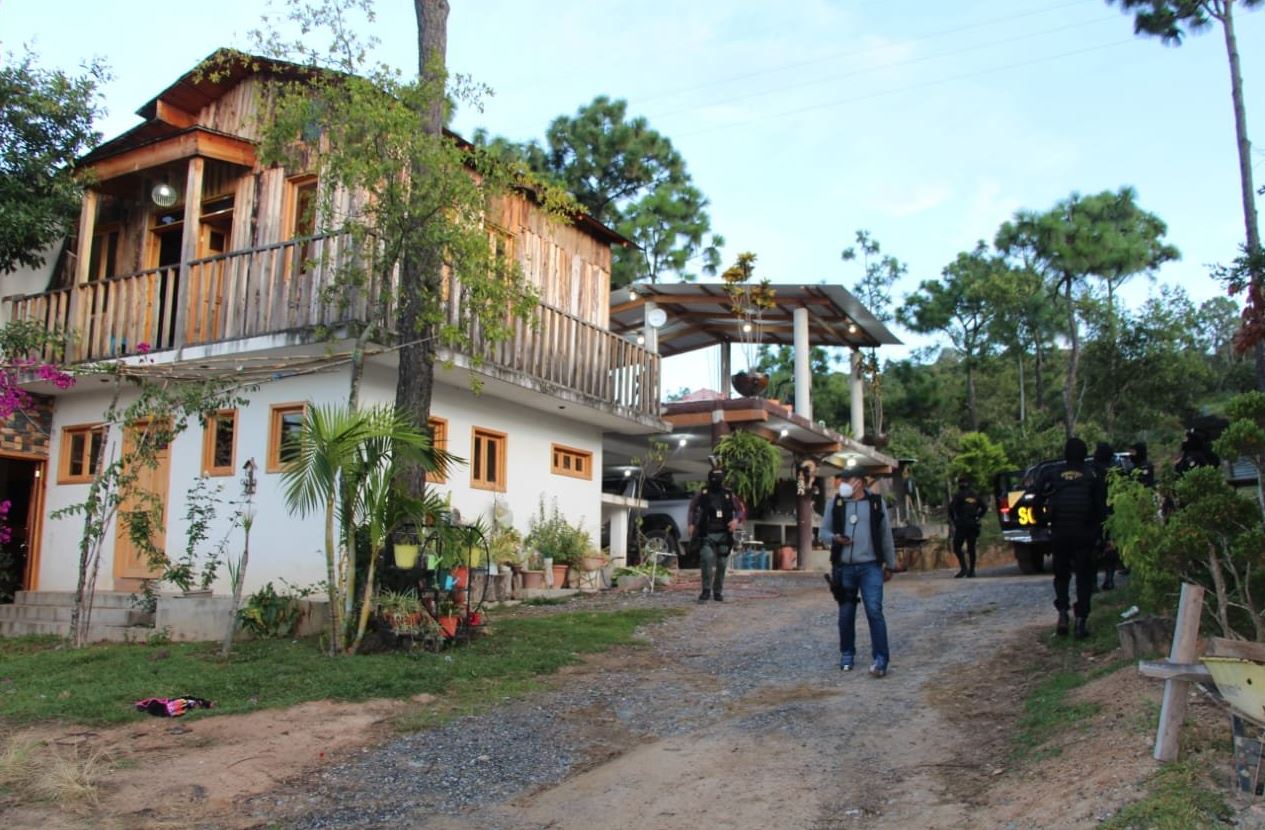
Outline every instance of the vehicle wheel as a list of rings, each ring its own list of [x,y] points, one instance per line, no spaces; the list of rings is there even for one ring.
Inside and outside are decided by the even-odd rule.
[[[1014,553],[1020,572],[1026,575],[1037,574],[1043,572],[1044,551],[1039,547],[1029,544],[1015,543],[1014,548]]]
[[[670,528],[658,528],[645,532],[641,559],[642,563],[648,563],[661,553],[670,556],[680,556],[680,549],[674,533]],[[670,564],[669,560],[659,558],[660,564]]]

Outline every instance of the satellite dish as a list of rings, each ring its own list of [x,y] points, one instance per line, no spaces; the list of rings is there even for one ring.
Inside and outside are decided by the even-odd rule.
[[[663,309],[655,308],[648,312],[646,316],[646,322],[653,328],[657,329],[663,326],[667,320],[667,314]]]

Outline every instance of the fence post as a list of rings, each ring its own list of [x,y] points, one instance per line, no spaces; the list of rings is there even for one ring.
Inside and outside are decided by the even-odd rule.
[[[1161,761],[1172,761],[1178,758],[1181,726],[1186,715],[1189,681],[1183,680],[1166,680],[1154,750],[1154,758]],[[1182,583],[1179,604],[1169,662],[1174,663],[1192,663],[1196,657],[1196,646],[1202,610],[1204,588],[1186,583]]]

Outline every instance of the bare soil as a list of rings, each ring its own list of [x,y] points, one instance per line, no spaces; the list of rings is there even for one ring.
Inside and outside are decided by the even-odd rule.
[[[590,604],[656,602],[687,608],[686,614],[650,628],[648,647],[616,650],[567,669],[532,699],[491,708],[453,728],[496,730],[513,713],[542,719],[517,740],[538,741],[537,758],[565,758],[555,779],[460,803],[424,795],[434,769],[404,762],[421,745],[438,758],[453,735],[442,730],[401,739],[389,721],[411,707],[444,705],[442,700],[311,703],[285,710],[174,721],[156,719],[98,731],[45,727],[31,733],[69,752],[104,755],[111,763],[94,804],[28,805],[6,811],[4,826],[16,828],[320,827],[537,828],[848,828],[1088,828],[1142,796],[1156,765],[1150,751],[1161,686],[1127,668],[1107,674],[1071,693],[1100,707],[1091,720],[1061,733],[1027,760],[1014,761],[1013,736],[1029,691],[1066,658],[1050,646],[1050,587],[1047,577],[1020,577],[1012,566],[998,566],[975,580],[952,580],[950,570],[903,576],[888,584],[886,603],[893,642],[893,669],[884,680],[838,670],[833,606],[817,575],[771,581],[732,579],[726,603],[694,604],[690,586],[672,594],[590,600]],[[1190,729],[1229,735],[1221,712],[1193,697]],[[398,778],[404,785],[382,786],[383,768]],[[857,641],[867,651],[868,636],[862,614]],[[659,713],[648,721],[625,709]],[[496,764],[495,747],[479,760]]]

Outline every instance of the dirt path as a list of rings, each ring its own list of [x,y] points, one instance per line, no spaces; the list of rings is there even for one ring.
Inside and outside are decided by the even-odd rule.
[[[675,597],[691,611],[647,632],[654,646],[628,661],[597,661],[571,674],[553,692],[432,732],[400,740],[360,760],[325,772],[292,794],[256,799],[246,806],[258,827],[273,821],[295,828],[408,826],[438,828],[592,828],[596,827],[683,828],[843,827],[863,817],[867,827],[981,827],[970,799],[955,791],[948,771],[988,764],[963,752],[963,744],[980,741],[928,702],[930,694],[1009,639],[1016,628],[1050,616],[1048,580],[1002,575],[956,582],[941,573],[900,578],[888,586],[887,607],[894,659],[887,679],[840,673],[833,605],[819,576],[750,580],[729,590],[729,603],[694,606],[687,594]],[[868,632],[860,622],[860,642],[868,646]]]
[[[546,691],[415,735],[391,737],[385,722],[401,703],[313,704],[283,712],[127,727],[83,740],[95,746],[130,744],[122,768],[105,781],[100,806],[84,819],[23,811],[9,827],[432,828],[438,830],[630,827],[647,828],[969,828],[1090,827],[1141,792],[1139,784],[1153,768],[1143,721],[1159,690],[1124,671],[1082,690],[1102,707],[1089,729],[1071,734],[1041,765],[1015,771],[1006,767],[1012,729],[1028,688],[1040,679],[1030,670],[1051,621],[1049,581],[1004,567],[972,580],[953,580],[947,571],[900,576],[888,586],[886,607],[894,654],[890,674],[883,680],[839,672],[835,608],[818,574],[734,579],[724,604],[695,604],[692,592],[590,598],[581,606],[667,605],[687,612],[645,629],[649,647],[618,650],[562,672]],[[868,653],[868,631],[860,614],[859,645]],[[522,609],[521,613],[554,613],[563,607]]]

